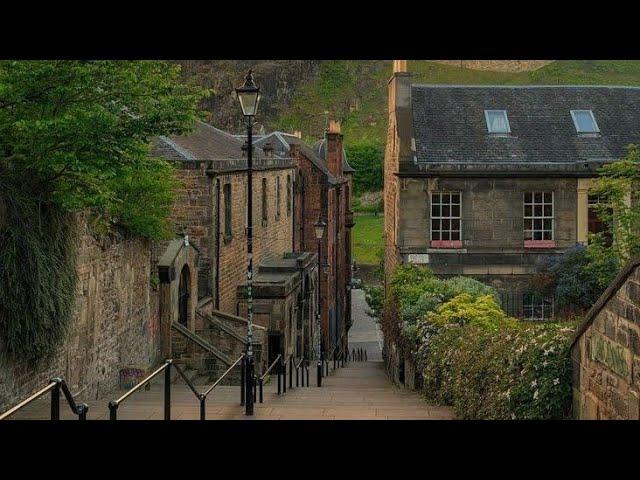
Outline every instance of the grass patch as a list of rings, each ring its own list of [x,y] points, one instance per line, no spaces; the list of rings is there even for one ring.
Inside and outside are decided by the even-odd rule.
[[[361,215],[355,217],[355,225],[352,230],[352,247],[353,259],[359,264],[363,264],[378,265],[380,256],[384,249],[384,240],[383,236],[384,226],[384,216]]]

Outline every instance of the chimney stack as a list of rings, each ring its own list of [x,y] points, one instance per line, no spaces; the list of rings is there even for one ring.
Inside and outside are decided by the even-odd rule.
[[[407,61],[405,60],[394,60],[393,63],[393,73],[403,73],[407,72]]]
[[[341,178],[343,174],[343,136],[341,133],[340,123],[334,120],[330,120],[326,134],[325,157],[329,171],[337,178]]]

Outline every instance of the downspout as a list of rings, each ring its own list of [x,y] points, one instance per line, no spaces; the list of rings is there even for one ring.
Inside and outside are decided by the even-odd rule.
[[[216,266],[215,281],[215,296],[214,301],[215,309],[219,310],[220,307],[219,302],[219,290],[220,278],[219,274],[220,260],[220,182],[219,177],[216,181],[216,209],[215,232],[215,243],[216,255],[215,262]]]

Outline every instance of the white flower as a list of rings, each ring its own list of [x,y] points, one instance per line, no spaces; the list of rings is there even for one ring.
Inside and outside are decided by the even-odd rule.
[[[544,362],[543,360],[542,366],[545,367],[549,364],[549,362],[545,360]]]
[[[533,398],[535,401],[538,398],[539,392],[537,389],[534,393]]]
[[[534,379],[531,383],[531,387],[533,388],[537,386],[537,379]]]
[[[559,378],[555,378],[553,381],[553,385],[558,385],[560,382]]]

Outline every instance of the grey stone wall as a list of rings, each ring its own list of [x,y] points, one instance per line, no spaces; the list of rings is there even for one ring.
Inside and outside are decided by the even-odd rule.
[[[558,254],[577,243],[577,179],[530,178],[400,178],[399,183],[400,202],[398,225],[398,248],[404,262],[424,263],[441,275],[469,275],[491,284],[500,289],[525,289],[527,277],[536,271],[536,265],[544,256]],[[430,193],[439,191],[454,191],[462,193],[462,248],[453,250],[430,248]],[[524,247],[523,194],[529,191],[554,191],[554,248],[532,249]]]
[[[573,370],[573,397],[574,419],[640,419],[640,258],[630,264],[598,301],[587,315],[583,326],[571,350]]]
[[[52,358],[35,365],[0,360],[0,412],[4,410],[47,383],[51,377],[62,376],[70,386],[72,393],[80,393],[80,400],[89,401],[104,393],[117,387],[120,369],[131,368],[147,369],[157,358],[159,346],[158,296],[150,282],[150,243],[141,239],[127,240],[106,246],[100,244],[89,233],[83,218],[79,217],[78,224],[79,234],[77,269],[78,277],[76,306],[66,339]]]

